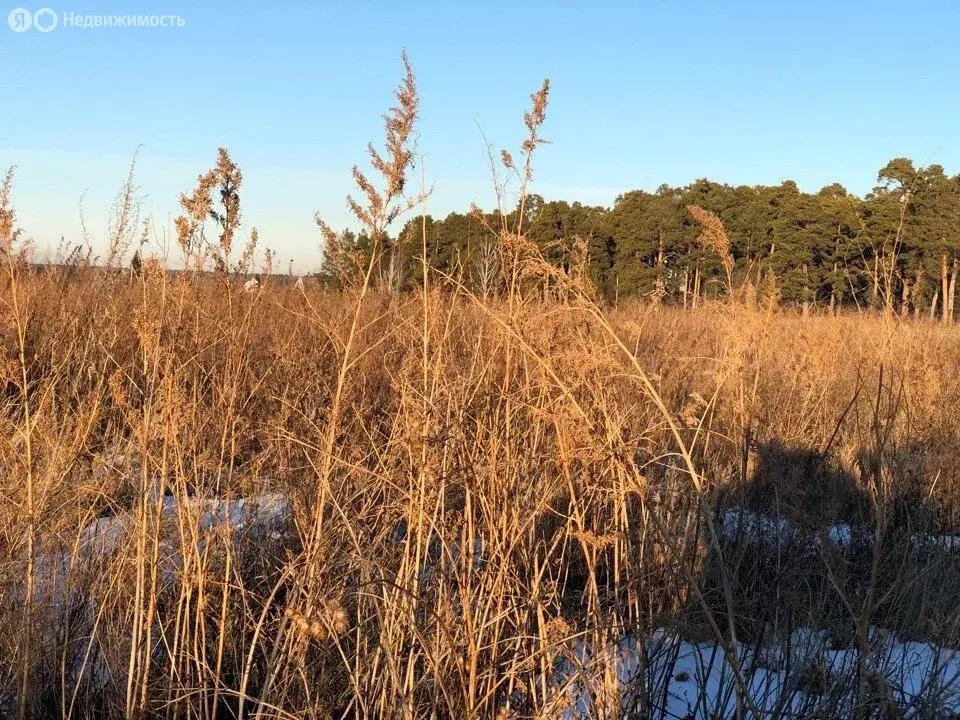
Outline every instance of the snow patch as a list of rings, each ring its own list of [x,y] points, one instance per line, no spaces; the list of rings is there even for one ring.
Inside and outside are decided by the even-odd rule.
[[[748,716],[791,718],[828,717],[845,720],[855,717],[857,672],[865,672],[878,701],[895,704],[901,718],[953,717],[960,713],[960,657],[956,651],[921,642],[903,642],[875,630],[870,648],[862,657],[857,649],[833,650],[825,631],[802,628],[795,631],[788,642],[760,648],[746,644],[736,645],[734,660],[719,644],[686,642],[667,631],[659,630],[643,642],[627,637],[605,653],[591,653],[581,647],[576,663],[566,663],[559,673],[561,685],[569,687],[570,704],[563,714],[564,720],[583,720],[602,716],[631,717],[633,713],[650,720],[736,718],[738,707]],[[608,680],[612,672],[619,684],[619,696],[610,699]],[[607,673],[598,672],[598,664],[612,664]],[[742,687],[737,680],[733,667],[739,667]]]

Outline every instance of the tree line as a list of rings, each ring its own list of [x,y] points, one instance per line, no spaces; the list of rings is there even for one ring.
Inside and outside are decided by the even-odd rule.
[[[839,183],[828,185],[814,193],[803,192],[790,179],[776,186],[734,186],[702,179],[680,188],[663,185],[653,192],[635,190],[621,194],[610,208],[529,196],[523,206],[525,234],[547,260],[566,270],[575,261],[577,243],[588,248],[588,272],[598,294],[607,301],[644,296],[684,306],[695,305],[704,297],[717,298],[746,287],[775,295],[780,302],[811,307],[879,307],[910,314],[926,314],[952,321],[960,259],[960,175],[948,176],[941,165],[918,167],[908,158],[896,158],[880,169],[874,189],[862,198],[849,192]],[[500,216],[478,212],[449,214],[446,218],[415,217],[382,243],[376,265],[378,282],[386,291],[404,291],[422,282],[424,243],[428,268],[439,277],[451,278],[487,298],[500,292],[501,262],[495,229],[501,226]],[[346,231],[326,243],[320,280],[340,286],[367,265],[372,246],[367,236]],[[726,245],[704,242],[705,218],[714,218]]]

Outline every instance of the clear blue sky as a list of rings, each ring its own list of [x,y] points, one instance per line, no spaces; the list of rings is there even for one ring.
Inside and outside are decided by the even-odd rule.
[[[235,3],[20,0],[0,12],[0,165],[18,165],[15,195],[21,223],[41,251],[80,237],[79,204],[82,195],[90,234],[102,243],[109,207],[135,148],[142,143],[137,178],[159,236],[177,211],[176,200],[214,160],[217,146],[226,146],[244,171],[244,227],[255,225],[284,268],[291,257],[302,272],[317,266],[321,241],[311,218],[317,210],[338,228],[350,222],[342,198],[351,188],[348,169],[363,158],[366,142],[382,137],[381,116],[401,75],[400,52],[406,47],[416,71],[422,102],[421,141],[427,179],[436,185],[428,210],[435,215],[493,203],[480,129],[497,147],[517,147],[529,94],[548,76],[553,87],[545,135],[551,139],[537,163],[536,190],[546,197],[609,205],[620,192],[707,177],[735,184],[773,184],[792,177],[806,190],[837,180],[859,194],[868,191],[888,158],[904,155],[960,173],[960,4],[952,2],[755,2],[510,3],[399,2]],[[58,28],[48,33],[13,33],[3,20],[16,5],[90,14],[176,14],[186,19],[184,28]]]

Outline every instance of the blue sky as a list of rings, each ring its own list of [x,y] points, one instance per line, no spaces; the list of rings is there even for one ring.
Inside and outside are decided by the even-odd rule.
[[[790,177],[810,191],[837,180],[859,194],[868,191],[886,160],[903,155],[960,173],[960,48],[960,5],[950,2],[585,2],[475,4],[447,2],[190,3],[168,0],[147,3],[19,0],[0,12],[0,166],[18,165],[15,198],[21,224],[43,253],[61,238],[80,240],[80,198],[91,238],[102,244],[110,205],[140,144],[137,178],[159,244],[177,211],[177,199],[215,159],[217,146],[227,146],[244,172],[244,227],[258,226],[263,244],[277,251],[278,262],[308,272],[319,263],[321,241],[311,218],[317,210],[337,228],[350,223],[342,197],[351,190],[349,167],[363,159],[366,142],[382,138],[381,118],[401,73],[399,54],[405,47],[415,68],[421,96],[420,165],[435,188],[427,208],[434,216],[493,202],[481,130],[497,148],[518,146],[530,93],[548,76],[553,88],[545,134],[551,141],[537,161],[535,190],[547,197],[607,205],[623,190],[685,184],[700,176],[736,184],[773,184]],[[179,14],[183,28],[71,28],[15,33],[2,21],[16,5],[37,10],[41,5],[76,15]]]

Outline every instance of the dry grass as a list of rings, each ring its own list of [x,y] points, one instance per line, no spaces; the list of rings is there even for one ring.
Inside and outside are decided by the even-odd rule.
[[[902,528],[954,527],[960,520],[957,470],[960,331],[873,315],[811,317],[734,305],[712,305],[689,312],[638,304],[602,311],[581,275],[547,266],[518,225],[497,227],[505,296],[497,301],[473,297],[453,278],[432,277],[412,296],[381,293],[373,282],[390,257],[382,246],[342,294],[273,285],[247,294],[227,275],[170,278],[152,261],[135,277],[118,270],[39,274],[18,260],[8,183],[0,193],[4,272],[0,292],[0,484],[0,687],[11,711],[25,717],[305,717],[419,718],[556,717],[569,700],[556,663],[668,625],[716,639],[734,656],[737,638],[814,623],[848,630],[850,644],[864,643],[870,624],[951,644],[958,640],[948,607],[960,590],[955,561],[924,564],[889,551]],[[856,556],[797,558],[780,548],[778,573],[717,531],[716,505],[735,505],[787,516],[813,533],[844,520],[882,535]],[[409,68],[387,127],[387,156],[370,151],[384,186],[354,172],[367,203],[350,202],[377,244],[388,222],[415,206],[403,192],[417,97]],[[274,537],[198,528],[198,497],[237,500],[270,491],[290,499],[293,516]],[[607,655],[594,651],[582,672],[594,679],[593,715],[618,717],[620,690]],[[527,116],[520,190],[524,194],[548,101],[545,83]],[[109,552],[92,552],[82,544],[92,520],[125,517],[125,532]],[[221,240],[225,266],[234,224],[227,222]],[[740,674],[736,677],[746,712],[752,705]]]
[[[512,697],[529,715],[549,714],[559,691],[546,682],[552,656],[580,637],[601,644],[654,626],[695,598],[712,574],[704,572],[705,517],[700,493],[678,455],[678,442],[633,364],[639,364],[666,405],[696,466],[704,499],[770,510],[774,497],[797,515],[815,506],[823,522],[880,519],[872,508],[925,508],[925,524],[956,524],[956,382],[960,333],[927,324],[892,325],[872,317],[807,318],[719,307],[693,312],[624,307],[604,317],[617,336],[576,304],[483,305],[435,289],[422,297],[352,296],[269,286],[255,297],[213,281],[188,284],[149,274],[139,281],[104,274],[85,284],[22,271],[13,290],[24,320],[22,380],[16,324],[5,325],[2,531],[6,683],[15,696],[17,671],[28,661],[31,708],[42,700],[59,708],[75,689],[44,700],[34,695],[62,686],[43,681],[51,662],[90,637],[126,658],[112,668],[108,695],[122,712],[213,712],[214,703],[234,706],[242,684],[249,712],[346,712],[369,716],[486,715]],[[173,583],[158,577],[163,531],[153,497],[242,497],[269,489],[293,498],[295,529],[264,565],[198,552],[188,532],[178,554],[194,558]],[[99,558],[93,576],[71,578],[79,595],[110,599],[98,628],[78,622],[73,637],[50,638],[46,609],[25,604],[16,589],[36,559],[63,550],[73,557],[79,533],[94,517],[132,512],[137,529],[116,556]],[[797,474],[792,463],[754,468],[772,441],[818,453],[851,475],[853,486],[821,498],[816,473]],[[879,477],[856,463],[875,449],[878,431],[884,437]],[[923,455],[923,472],[902,473],[896,462],[906,452]],[[851,517],[844,491],[865,497],[866,516]],[[761,619],[767,596],[755,588],[752,613]],[[721,629],[728,625],[723,605],[708,604]],[[352,335],[350,371],[341,379],[344,350]],[[735,588],[738,607],[751,594]],[[339,417],[331,418],[339,387]],[[746,417],[751,447],[744,451]]]

